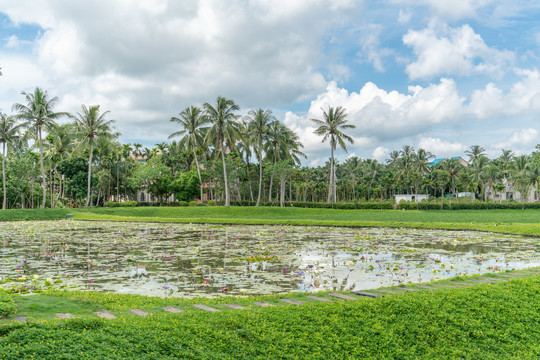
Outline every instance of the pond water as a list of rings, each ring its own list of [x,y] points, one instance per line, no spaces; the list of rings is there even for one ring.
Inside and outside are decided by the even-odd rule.
[[[395,228],[341,228],[274,226],[229,226],[102,222],[62,221],[0,223],[1,258],[0,267],[0,287],[30,292],[45,288],[71,288],[137,294],[181,297],[267,294],[294,291],[346,290],[367,289],[413,282],[426,282],[455,276],[540,266],[540,239],[475,232],[457,232],[437,230],[418,230]]]

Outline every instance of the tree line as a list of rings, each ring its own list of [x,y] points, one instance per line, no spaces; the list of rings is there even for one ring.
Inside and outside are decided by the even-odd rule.
[[[322,142],[329,144],[330,159],[322,166],[302,166],[301,159],[306,158],[301,141],[296,133],[277,120],[270,110],[258,109],[241,116],[239,106],[231,99],[218,97],[214,103],[204,103],[201,107],[189,106],[170,119],[179,128],[169,136],[170,142],[163,142],[150,149],[138,144],[121,144],[109,111],[103,111],[99,105],[81,105],[81,111],[75,114],[55,111],[59,99],[37,87],[33,92],[23,92],[24,101],[13,105],[11,115],[2,113],[0,119],[0,142],[2,146],[2,179],[3,209],[69,206],[98,206],[110,201],[118,202],[136,200],[137,191],[143,190],[158,202],[165,202],[173,195],[176,200],[218,201],[229,207],[232,202],[248,202],[256,206],[268,202],[284,206],[287,201],[316,202],[352,202],[390,199],[397,193],[417,194],[425,193],[442,198],[467,190],[486,200],[492,195],[511,187],[524,195],[540,186],[540,144],[531,154],[518,156],[510,150],[503,150],[499,157],[489,160],[483,147],[473,144],[465,153],[470,166],[464,166],[456,159],[448,159],[432,165],[434,154],[405,144],[401,150],[392,151],[385,162],[353,156],[340,163],[333,156],[338,147],[346,151],[347,143],[354,144],[354,139],[346,133],[355,126],[348,122],[346,109],[339,107],[324,108],[322,119],[311,119]]]

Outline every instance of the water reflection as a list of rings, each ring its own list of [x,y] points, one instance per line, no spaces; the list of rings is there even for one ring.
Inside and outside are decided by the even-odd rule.
[[[365,289],[408,282],[422,282],[459,275],[540,265],[538,239],[525,238],[474,232],[456,232],[432,230],[409,230],[393,228],[371,228],[367,229],[263,226],[220,226],[89,222],[70,221],[2,223],[0,229],[2,248],[0,275],[4,280],[36,274],[43,278],[61,279],[63,283],[77,288],[164,296],[209,296],[276,293],[290,291],[304,291]]]

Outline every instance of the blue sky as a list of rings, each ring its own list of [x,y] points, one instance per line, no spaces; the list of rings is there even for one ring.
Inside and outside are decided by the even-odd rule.
[[[67,1],[18,1],[4,0],[0,17],[0,62],[4,75],[0,80],[0,108],[9,114],[12,103],[24,101],[20,93],[40,86],[59,98],[58,110],[77,112],[82,104],[100,104],[116,121],[123,142],[140,142],[149,146],[164,141],[176,128],[167,120],[186,107],[214,101],[217,95],[233,98],[241,107],[241,114],[258,107],[272,109],[278,118],[298,133],[303,142],[311,165],[322,164],[329,155],[328,144],[321,145],[310,119],[321,117],[321,108],[344,105],[355,128],[351,133],[355,140],[348,153],[338,151],[340,161],[352,154],[384,161],[389,151],[398,150],[405,144],[426,148],[438,157],[462,155],[469,145],[477,144],[485,147],[491,157],[498,156],[502,148],[529,154],[539,142],[540,76],[537,65],[540,58],[540,6],[531,1],[449,0],[396,0],[378,1],[342,0],[240,0],[224,2],[218,0],[182,1],[152,0],[132,2],[98,0],[91,3]]]

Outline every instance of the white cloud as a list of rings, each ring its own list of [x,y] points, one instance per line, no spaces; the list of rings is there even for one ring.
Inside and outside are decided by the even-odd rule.
[[[466,146],[456,141],[452,142],[440,139],[441,138],[425,137],[420,139],[418,147],[430,152],[437,157],[460,156],[466,150]]]
[[[372,158],[380,162],[382,162],[389,157],[389,149],[386,148],[382,146],[377,146],[372,153]]]
[[[412,14],[410,11],[405,11],[402,9],[399,10],[398,18],[398,22],[402,24],[408,23],[411,20]]]
[[[478,10],[494,2],[491,0],[415,0],[390,0],[394,3],[412,5],[416,6],[421,5],[429,6],[433,14],[442,18],[457,20],[463,18],[469,18],[476,17]]]
[[[539,135],[537,130],[532,128],[528,128],[526,129],[521,129],[512,133],[507,139],[506,141],[499,143],[493,145],[492,148],[497,149],[515,149],[519,153],[525,152],[530,153],[530,148],[539,143],[540,143]]]
[[[424,79],[439,75],[454,75],[465,76],[480,73],[495,76],[500,76],[506,71],[509,64],[513,62],[514,54],[509,51],[501,51],[487,46],[480,35],[478,34],[467,24],[457,28],[452,28],[445,25],[440,26],[433,22],[426,28],[419,31],[411,30],[403,36],[403,43],[411,47],[417,57],[416,61],[407,65],[406,71],[411,79]]]
[[[392,49],[381,47],[380,40],[380,34],[383,30],[383,26],[376,24],[367,24],[361,32],[360,41],[361,47],[361,51],[358,53],[361,59],[365,59],[374,66],[377,71],[382,72],[385,70],[383,64],[383,58],[392,54]]]

